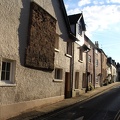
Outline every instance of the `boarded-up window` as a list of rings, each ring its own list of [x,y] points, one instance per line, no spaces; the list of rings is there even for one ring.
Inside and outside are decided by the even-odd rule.
[[[29,28],[28,39],[28,44],[26,52],[26,56],[25,65],[28,67],[35,68],[35,69],[52,70],[54,69],[54,50],[55,46],[56,32],[56,21],[51,15],[38,5],[36,3],[32,2],[31,1],[30,14]]]

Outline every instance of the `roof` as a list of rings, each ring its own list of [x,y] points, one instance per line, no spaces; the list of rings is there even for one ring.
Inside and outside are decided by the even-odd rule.
[[[63,15],[63,16],[65,20],[66,25],[69,36],[70,37],[75,41],[78,40],[72,32],[70,26],[70,24],[67,14],[63,0],[59,0],[60,5]]]
[[[85,41],[89,43],[91,45],[92,45],[93,48],[95,48],[95,44],[85,35],[84,36]]]
[[[76,24],[79,19],[80,19],[80,21],[82,24],[82,28],[85,32],[86,30],[86,28],[84,20],[83,15],[82,13],[78,13],[80,14],[69,15],[68,18],[71,25],[74,24]]]
[[[107,57],[108,57],[103,50],[104,49],[100,49],[103,54]]]
[[[70,15],[68,16],[70,24],[76,24],[78,20],[79,20],[82,15],[82,13],[80,13],[78,14]]]

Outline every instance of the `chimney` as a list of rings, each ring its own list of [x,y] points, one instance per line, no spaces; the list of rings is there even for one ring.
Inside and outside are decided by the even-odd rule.
[[[95,41],[95,46],[99,48],[99,44],[98,41]]]

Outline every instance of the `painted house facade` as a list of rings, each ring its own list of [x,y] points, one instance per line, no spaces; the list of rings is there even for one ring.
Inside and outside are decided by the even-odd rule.
[[[91,40],[85,35],[85,43],[88,47],[89,48],[86,52],[86,93],[88,90],[92,90],[93,89],[95,84],[95,80],[94,75],[95,77],[94,73],[95,71],[95,67],[94,63],[95,65],[94,60],[94,50],[95,46]]]
[[[67,94],[72,91],[71,88],[71,56],[70,58],[71,50],[70,45],[66,44],[68,43],[72,44],[74,37],[70,34],[70,30],[68,25],[66,12],[64,6],[63,1],[59,0],[55,1],[51,0],[47,1],[41,0],[35,0],[31,2],[30,0],[26,1],[13,0],[5,2],[1,0],[0,14],[1,18],[0,17],[1,22],[0,37],[0,79],[1,77],[0,84],[0,119],[6,119],[18,114],[26,110],[37,106],[41,106],[57,102],[64,99]]]
[[[111,78],[111,82],[116,82],[117,75],[116,68],[116,64],[115,60],[112,60],[111,69],[111,76],[112,74]]]
[[[73,69],[72,73],[73,71],[73,77],[72,75],[73,82],[72,95],[73,97],[78,96],[82,93],[86,91],[85,90],[83,86],[83,82],[87,79],[85,78],[86,68],[86,52],[85,54],[86,48],[84,46],[84,36],[86,29],[84,21],[83,14],[81,13],[78,14],[70,15],[68,17],[69,20],[72,33],[74,34],[77,40],[73,44],[73,52],[72,61],[73,59],[72,65]]]
[[[98,46],[96,46],[91,42],[87,36],[84,36],[86,29],[82,13],[74,15],[68,16],[67,15],[63,1],[64,0],[30,0],[24,1],[17,0],[5,1],[1,0],[0,9],[1,22],[0,23],[1,28],[0,31],[0,81],[0,120],[9,118],[19,114],[19,113],[31,108],[38,106],[42,106],[54,103],[62,100],[65,98],[69,98],[77,96],[84,92],[90,83],[94,87],[100,87],[101,79],[101,52]],[[112,74],[111,62],[110,64],[110,74]]]
[[[101,86],[105,85],[107,82],[107,75],[108,77],[107,68],[108,68],[107,61],[107,56],[103,50],[101,49],[100,48],[101,52],[101,76],[102,74],[101,79]]]
[[[94,54],[95,68],[95,88],[98,87],[102,86],[101,85],[101,76],[102,78],[101,69],[101,50],[100,52],[98,41],[95,42]]]

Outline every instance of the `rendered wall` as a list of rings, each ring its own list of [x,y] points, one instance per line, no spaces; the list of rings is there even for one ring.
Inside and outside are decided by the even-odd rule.
[[[80,55],[79,50],[81,46],[77,43],[75,41],[74,46],[74,62],[73,67],[74,65],[73,70],[74,68],[73,73],[73,96],[77,96],[75,95],[79,92],[80,95],[81,93],[85,92],[82,86],[83,82],[82,84],[83,80],[83,73],[86,73],[86,53],[83,52],[83,61],[80,61],[79,58],[79,53]],[[75,90],[75,73],[78,72],[79,72],[79,81],[78,90]]]
[[[64,86],[65,72],[69,72],[70,64],[70,58],[69,58],[65,56],[66,50],[66,44],[65,40],[69,40],[67,34],[67,30],[66,30],[64,21],[58,1],[50,0],[35,0],[37,4],[41,6],[45,10],[52,16],[57,20],[56,25],[56,31],[59,36],[60,44],[59,49],[60,51],[55,53],[54,60],[54,67],[58,67],[63,69],[63,82],[53,82],[54,78],[54,70],[52,71],[45,71],[33,69],[24,66],[25,60],[26,49],[28,44],[27,45],[29,19],[30,7],[30,0],[10,0],[12,1],[4,0],[0,0],[0,17],[1,15],[0,22],[0,27],[1,25],[0,34],[0,63],[3,58],[14,60],[16,61],[15,69],[14,74],[15,72],[15,84],[11,85],[4,84],[4,85],[0,83],[0,105],[1,103],[0,110],[1,117],[0,119],[7,118],[8,118],[17,114],[23,110],[25,110],[31,107],[31,108],[38,105],[42,105],[48,104],[52,102],[56,102],[60,100],[64,99]],[[16,109],[16,111],[12,111],[14,107],[19,108],[21,105],[21,109]],[[34,106],[29,106],[29,101],[34,104],[32,105]],[[41,100],[43,104],[40,104]],[[5,114],[8,113],[10,114]]]

